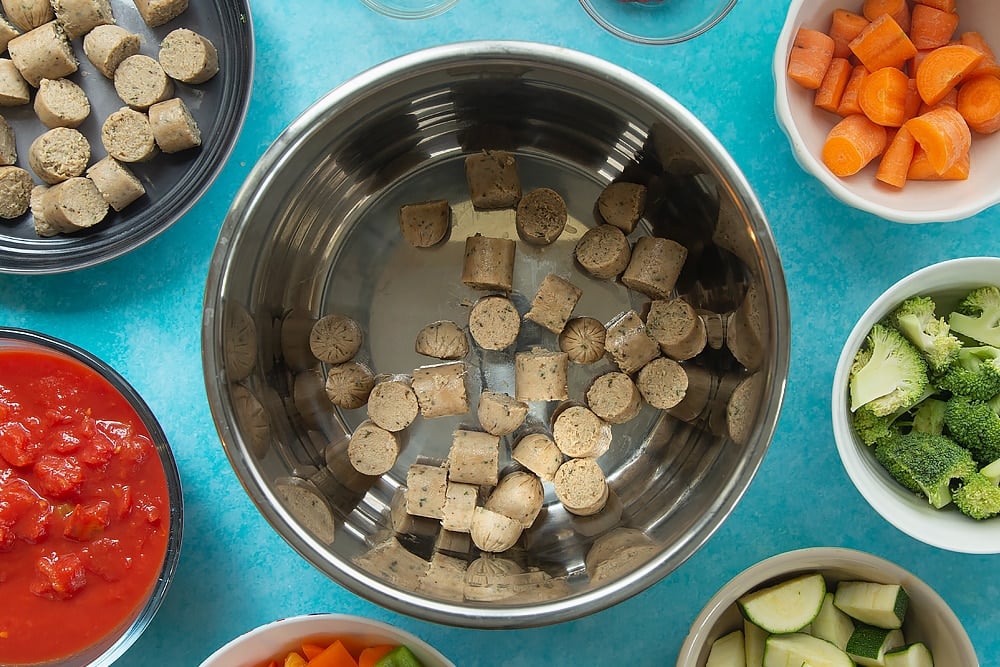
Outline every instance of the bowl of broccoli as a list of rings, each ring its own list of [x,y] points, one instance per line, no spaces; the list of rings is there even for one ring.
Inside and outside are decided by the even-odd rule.
[[[1000,553],[1000,257],[972,257],[944,261],[919,270],[895,283],[866,310],[849,335],[836,367],[832,398],[833,429],[838,451],[849,477],[867,502],[893,526],[924,543],[951,551],[979,554]]]

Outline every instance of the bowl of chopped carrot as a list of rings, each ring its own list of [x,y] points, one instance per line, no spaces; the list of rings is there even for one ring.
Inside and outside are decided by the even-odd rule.
[[[773,63],[776,115],[801,167],[818,178],[834,196],[849,205],[900,223],[946,222],[970,217],[1000,202],[994,175],[1000,167],[1000,25],[995,3],[985,0],[793,0],[777,42]]]
[[[456,667],[453,663],[427,643],[410,633],[383,622],[356,616],[330,613],[295,616],[275,621],[253,629],[227,643],[201,663],[201,667]]]

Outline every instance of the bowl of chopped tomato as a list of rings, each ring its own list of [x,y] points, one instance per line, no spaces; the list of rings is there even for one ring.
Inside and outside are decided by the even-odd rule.
[[[142,398],[116,371],[95,356],[71,344],[38,332],[0,327],[0,600],[0,664],[56,667],[109,665],[131,646],[154,617],[173,578],[180,552],[183,507],[178,471],[164,433]]]
[[[995,3],[973,0],[796,0],[792,1],[774,53],[775,109],[779,125],[788,137],[796,161],[842,202],[892,221],[904,223],[947,222],[971,217],[1000,202],[995,175],[1000,166],[1000,24]]]
[[[382,622],[357,616],[333,613],[319,613],[291,617],[275,621],[253,629],[233,639],[202,662],[200,667],[455,667],[453,663],[428,644],[411,633]]]

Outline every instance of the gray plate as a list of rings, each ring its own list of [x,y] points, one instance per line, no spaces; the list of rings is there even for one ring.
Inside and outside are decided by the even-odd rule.
[[[103,222],[80,233],[43,238],[35,234],[31,212],[13,221],[0,221],[0,272],[34,274],[56,273],[92,266],[119,256],[143,244],[169,227],[190,209],[216,178],[233,148],[245,118],[253,79],[254,46],[252,22],[246,0],[193,0],[184,14],[163,26],[151,29],[145,25],[131,0],[112,0],[111,4],[117,24],[141,36],[141,52],[156,58],[162,38],[175,28],[186,27],[208,37],[219,50],[220,72],[203,85],[175,84],[175,95],[183,99],[202,131],[203,146],[172,155],[160,154],[149,162],[130,166],[147,190],[145,195],[118,214],[112,210]],[[112,82],[97,71],[83,53],[82,37],[72,41],[81,66],[70,78],[87,92],[93,111],[79,129],[91,142],[92,164],[106,155],[100,140],[101,125],[107,116],[124,105],[115,92]],[[19,166],[29,169],[26,158],[31,142],[47,129],[35,116],[32,105],[0,109],[16,134]]]

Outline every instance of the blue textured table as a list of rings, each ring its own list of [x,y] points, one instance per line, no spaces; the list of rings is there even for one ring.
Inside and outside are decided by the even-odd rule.
[[[830,388],[836,359],[854,321],[881,290],[912,270],[943,259],[976,254],[1000,255],[1000,207],[958,223],[906,226],[885,221],[841,205],[796,165],[773,116],[770,61],[788,1],[745,0],[713,31],[682,45],[652,48],[628,44],[600,30],[574,0],[464,0],[442,17],[406,23],[377,15],[355,0],[260,0],[253,6],[257,56],[253,98],[243,134],[220,178],[191,212],[160,237],[122,258],[65,276],[0,276],[0,323],[50,333],[86,348],[116,367],[142,394],[161,421],[177,457],[186,497],[186,523],[182,558],[169,596],[147,631],[118,665],[194,666],[227,640],[260,624],[289,615],[323,611],[354,613],[389,621],[424,637],[461,665],[672,665],[689,626],[705,602],[732,576],[765,557],[794,548],[823,545],[856,547],[897,562],[934,586],[963,621],[984,665],[995,664],[1000,651],[999,558],[954,554],[922,545],[897,531],[872,511],[847,478],[836,454],[830,423]],[[721,140],[754,186],[772,225],[787,275],[793,322],[792,361],[785,402],[775,440],[745,497],[710,541],[679,569],[640,595],[592,617],[552,627],[514,631],[474,631],[438,626],[393,614],[345,591],[307,564],[263,520],[238,483],[220,446],[206,401],[201,366],[200,333],[203,285],[219,226],[232,199],[257,158],[288,123],[325,92],[372,65],[422,47],[461,40],[498,38],[540,41],[579,49],[615,62],[651,80],[692,110]]]

